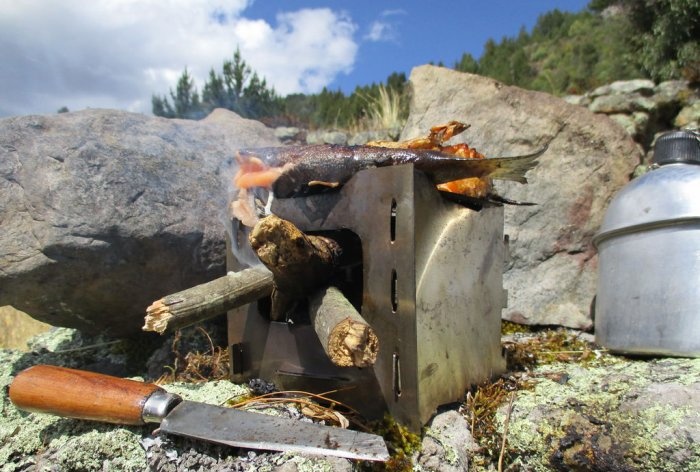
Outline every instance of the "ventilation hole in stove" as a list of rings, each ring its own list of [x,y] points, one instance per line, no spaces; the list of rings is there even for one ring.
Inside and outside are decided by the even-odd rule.
[[[396,313],[398,309],[398,305],[397,282],[397,273],[395,269],[392,269],[391,276],[391,295],[392,313]]]
[[[397,203],[395,199],[392,199],[391,205],[390,222],[390,240],[393,244],[396,238],[396,225],[397,207]]]
[[[392,367],[393,385],[392,385],[395,401],[401,396],[402,390],[401,379],[400,360],[398,352],[394,352],[392,358]]]

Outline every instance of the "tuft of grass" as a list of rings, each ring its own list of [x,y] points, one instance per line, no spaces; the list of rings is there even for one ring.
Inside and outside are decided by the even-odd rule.
[[[210,351],[205,353],[195,352],[188,352],[184,356],[180,353],[178,348],[181,338],[181,331],[178,330],[172,342],[172,351],[175,355],[175,360],[173,366],[164,366],[170,371],[162,376],[155,383],[162,384],[172,383],[177,381],[197,383],[213,380],[220,380],[229,379],[230,375],[230,361],[228,349],[215,345],[207,331],[200,327],[196,328],[205,336],[209,343]]]
[[[368,130],[399,130],[404,126],[407,116],[407,105],[405,95],[395,89],[386,87],[382,83],[378,89],[378,96],[365,95],[361,97],[366,101],[365,116],[357,123],[357,128]]]
[[[559,362],[568,363],[592,361],[598,357],[600,350],[590,343],[562,329],[555,330],[549,329],[542,332],[524,336],[518,340],[503,342],[503,347],[506,357],[508,371],[519,371],[528,370],[537,365]]]

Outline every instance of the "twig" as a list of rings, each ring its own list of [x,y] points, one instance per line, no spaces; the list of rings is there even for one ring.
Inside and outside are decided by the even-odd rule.
[[[506,442],[509,423],[512,412],[513,403],[515,395],[515,392],[511,392],[510,398],[506,417],[504,423],[504,430],[503,430],[501,446],[498,463],[498,472],[503,472],[503,461],[505,453]]]
[[[117,340],[85,346],[77,348],[61,350],[52,351],[52,353],[57,354],[61,354],[70,353],[88,350],[94,349],[121,343],[125,341],[122,340]]]

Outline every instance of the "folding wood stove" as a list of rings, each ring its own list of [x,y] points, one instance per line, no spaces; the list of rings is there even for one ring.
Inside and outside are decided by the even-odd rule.
[[[228,332],[232,361],[232,379],[239,382],[258,377],[275,383],[279,388],[309,391],[316,393],[341,390],[332,397],[352,406],[369,418],[380,417],[386,410],[398,421],[417,432],[441,405],[462,400],[468,388],[504,371],[505,365],[500,346],[501,311],[508,299],[501,280],[505,254],[502,207],[492,206],[476,211],[446,200],[423,174],[414,170],[412,164],[360,171],[338,191],[305,197],[276,200],[271,208],[273,213],[292,222],[305,232],[331,232],[343,241],[344,250],[361,251],[361,265],[346,268],[343,292],[373,328],[379,338],[379,355],[373,368],[337,367],[329,361],[313,328],[301,312],[292,323],[268,321],[263,301],[230,311],[228,315]],[[240,263],[229,250],[229,269],[240,268]]]

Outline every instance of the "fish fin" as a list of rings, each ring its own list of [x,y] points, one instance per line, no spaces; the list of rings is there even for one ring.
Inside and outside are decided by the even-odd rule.
[[[448,200],[476,211],[489,207],[499,207],[504,205],[531,206],[537,205],[537,203],[527,202],[522,202],[506,198],[493,193],[483,197],[476,197],[467,195],[460,193],[451,192],[447,190],[438,190],[443,197]]]
[[[532,202],[528,202],[513,200],[493,193],[488,196],[489,201],[497,203],[518,206],[535,206],[539,204]]]
[[[528,182],[525,175],[528,171],[536,166],[538,162],[537,159],[549,149],[547,144],[542,149],[530,154],[518,156],[486,159],[496,165],[495,169],[487,176],[493,179],[504,180],[512,180],[524,184]]]
[[[273,168],[275,167],[261,170],[249,171],[241,171],[235,176],[234,181],[235,186],[239,188],[247,188],[258,187],[271,188],[276,179],[280,176],[282,172],[280,168]]]

